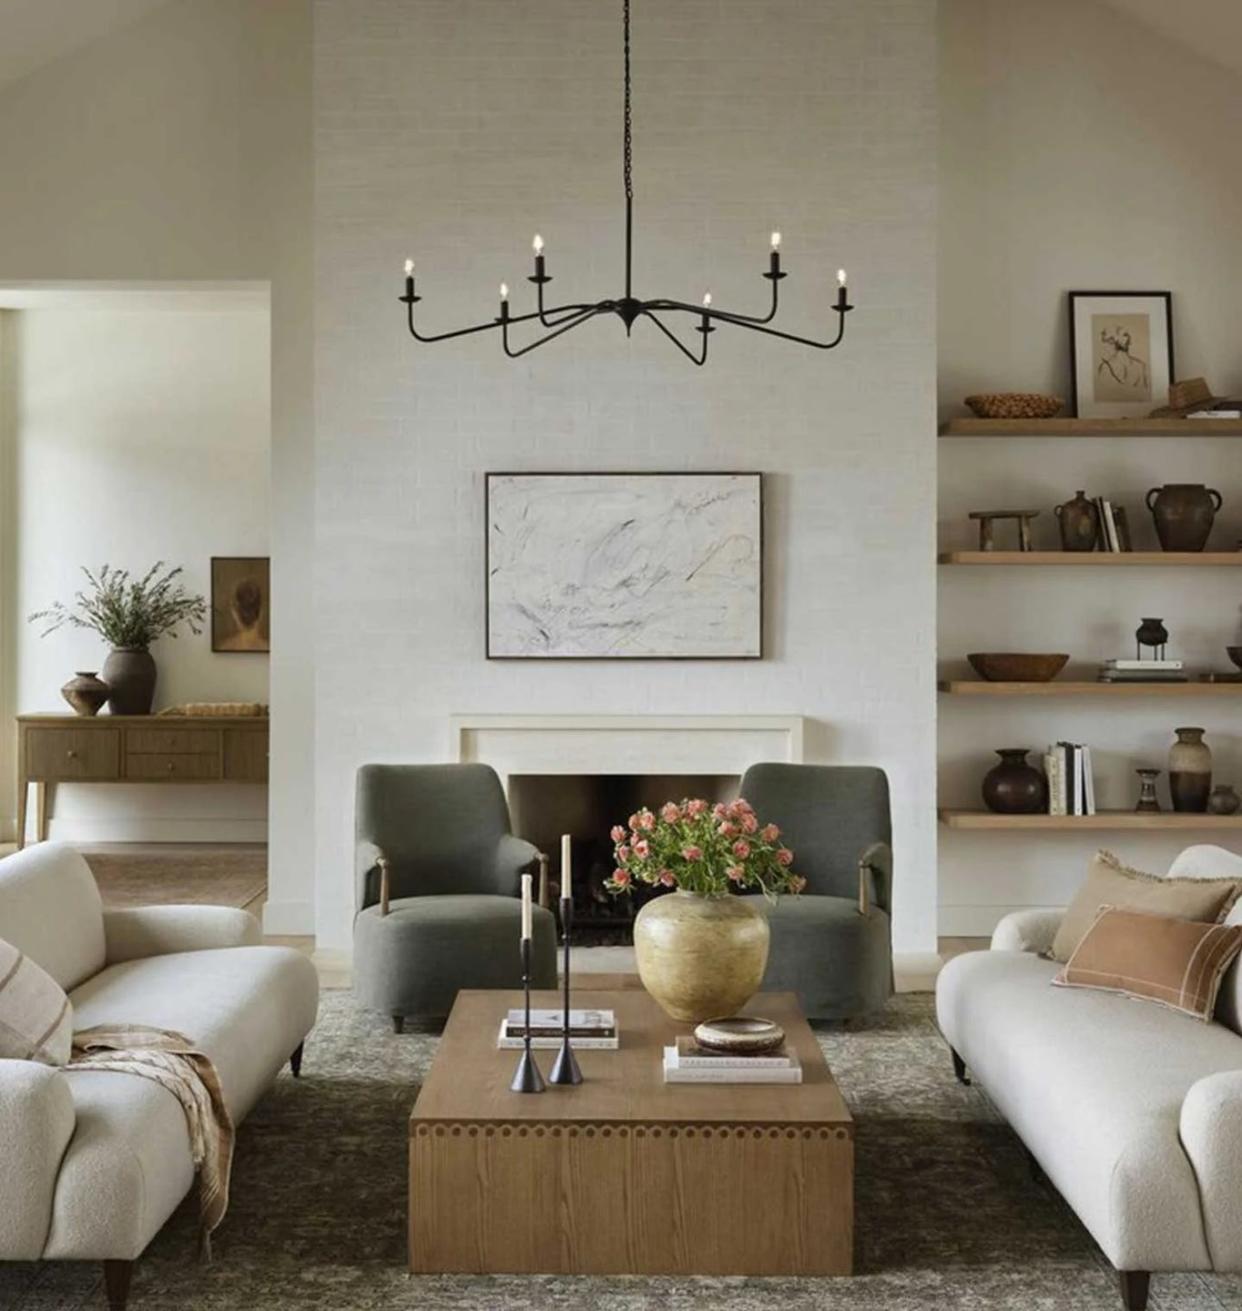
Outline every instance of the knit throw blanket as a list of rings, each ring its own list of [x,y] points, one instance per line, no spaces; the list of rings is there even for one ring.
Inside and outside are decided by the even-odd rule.
[[[180,1033],[144,1026],[99,1026],[75,1032],[69,1070],[108,1071],[148,1078],[175,1095],[186,1117],[193,1164],[200,1178],[200,1248],[203,1259],[210,1260],[210,1237],[227,1210],[235,1130],[212,1062]]]

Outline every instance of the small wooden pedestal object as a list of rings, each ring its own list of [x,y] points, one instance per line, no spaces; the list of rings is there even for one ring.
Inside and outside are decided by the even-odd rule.
[[[979,522],[979,550],[987,552],[994,550],[993,524],[998,521],[1016,520],[1018,525],[1018,551],[1029,553],[1032,549],[1030,524],[1032,519],[1038,516],[1040,510],[1003,510],[985,512],[981,511],[969,512],[969,518]]]
[[[697,1274],[710,1275],[842,1275],[852,1273],[854,1122],[792,993],[761,994],[746,1009],[779,1022],[803,1065],[803,1085],[664,1084],[661,1053],[679,1031],[644,991],[592,992],[591,1005],[616,1011],[621,1035],[620,1051],[577,1050],[585,1081],[578,1087],[552,1085],[538,1098],[508,1092],[514,1054],[495,1047],[500,1018],[521,1000],[519,992],[459,992],[433,1065],[410,1118],[410,1269],[412,1273]],[[534,1004],[555,1008],[556,993],[541,993]]]

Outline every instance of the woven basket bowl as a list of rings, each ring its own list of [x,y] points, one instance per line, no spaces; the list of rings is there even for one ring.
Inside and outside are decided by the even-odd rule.
[[[975,415],[981,418],[1006,419],[1040,419],[1053,417],[1063,408],[1064,402],[1060,397],[1035,393],[984,393],[966,397],[965,402]]]
[[[1052,681],[1069,660],[1067,653],[969,653],[966,659],[981,678],[990,682],[1045,682]]]

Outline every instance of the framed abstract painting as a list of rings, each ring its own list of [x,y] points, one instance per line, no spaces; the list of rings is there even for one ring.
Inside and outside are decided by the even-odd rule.
[[[1068,293],[1071,365],[1075,414],[1081,418],[1111,418],[1144,417],[1167,402],[1169,384],[1174,381],[1173,340],[1170,292],[1072,291]]]
[[[689,473],[632,473],[489,473],[486,477],[486,654],[491,659],[757,659],[763,655],[763,475],[749,472]]]
[[[270,653],[270,562],[268,557],[211,557],[211,650],[217,653]]]

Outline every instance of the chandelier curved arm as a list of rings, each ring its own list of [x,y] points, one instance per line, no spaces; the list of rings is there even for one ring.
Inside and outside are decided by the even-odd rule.
[[[774,319],[778,310],[778,291],[779,279],[765,273],[772,283],[772,295],[771,306],[767,314],[761,316],[743,314],[733,311],[712,311],[712,316],[743,324],[766,324]],[[675,310],[701,313],[704,307],[691,305],[687,303],[668,299],[659,299],[643,303],[648,309]],[[781,274],[782,278],[787,275]]]
[[[838,332],[832,340],[820,341],[764,326],[762,322],[751,320],[722,310],[676,301],[659,302],[659,308],[672,309],[719,321],[822,350],[835,348],[843,339],[846,314],[853,309],[852,305],[840,305],[833,307],[838,316]]]
[[[541,323],[546,327],[554,327],[580,312],[589,308],[599,308],[586,303],[576,304],[569,304],[545,308],[544,303],[543,288],[544,282],[552,281],[550,277],[537,282],[537,314]],[[549,318],[550,315],[560,315],[563,311],[567,312],[559,318]]]
[[[562,325],[518,349],[510,349],[508,337],[508,328],[512,323],[524,321],[538,317],[538,313],[512,317],[497,321],[502,329],[502,342],[505,353],[509,358],[517,358],[568,332],[602,313],[609,312],[613,307],[613,302],[601,302],[595,305],[589,306],[582,312],[566,321],[560,321]]]
[[[412,300],[405,296],[398,298],[407,304],[408,312],[408,325],[411,335],[420,342],[431,343],[497,329],[501,327],[504,320],[498,317],[489,321],[469,327],[436,334],[426,334],[418,332],[414,320],[414,304],[423,298],[419,297]],[[526,322],[541,318],[541,311],[537,310],[524,314],[507,316],[510,324]],[[568,310],[576,313],[587,308],[596,310],[597,306],[566,306],[554,306],[545,312],[549,314],[556,314]]]
[[[642,312],[645,317],[649,318],[672,343],[694,364],[700,367],[706,363],[708,343],[708,332],[704,330],[701,353],[696,356],[660,318],[649,308],[645,308]]]

